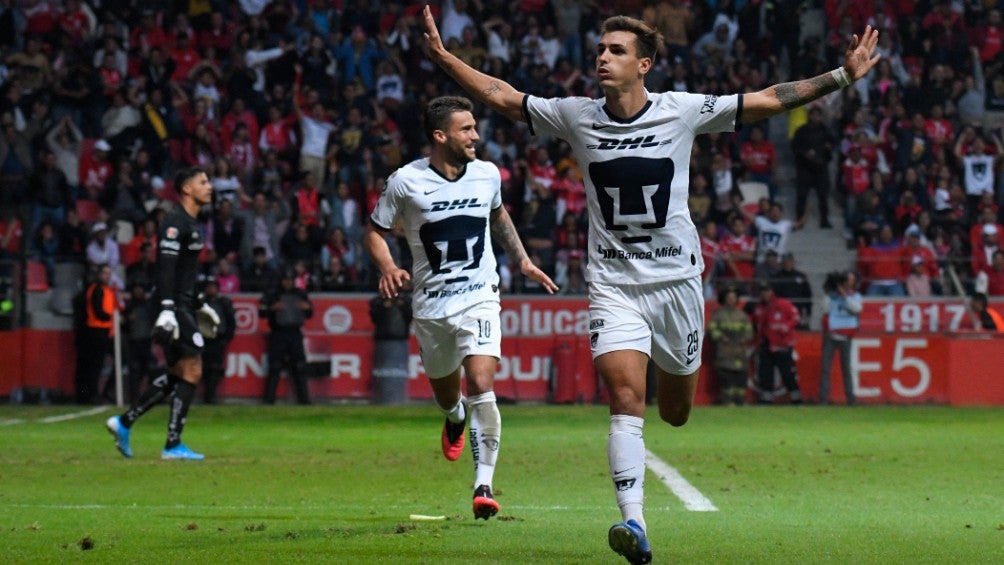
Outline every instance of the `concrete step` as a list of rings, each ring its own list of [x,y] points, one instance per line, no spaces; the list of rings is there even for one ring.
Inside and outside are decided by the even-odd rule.
[[[818,227],[818,213],[814,198],[809,198],[808,213],[810,220],[804,228],[793,233],[788,243],[788,250],[794,254],[797,269],[807,274],[813,291],[813,313],[809,327],[819,330],[822,308],[822,286],[828,272],[854,267],[856,253],[848,249],[843,234],[842,211],[831,198],[829,222],[835,228],[823,229]],[[770,128],[770,140],[774,143],[778,157],[775,173],[778,185],[778,200],[783,204],[786,217],[795,220],[795,176],[794,159],[787,134],[788,130],[787,114],[782,114],[771,119]]]

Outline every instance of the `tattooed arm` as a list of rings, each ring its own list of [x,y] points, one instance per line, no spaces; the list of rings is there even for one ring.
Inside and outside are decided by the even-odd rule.
[[[557,285],[542,271],[536,266],[528,256],[520,240],[519,235],[504,206],[500,206],[491,212],[490,221],[490,227],[492,240],[500,244],[508,257],[514,264],[518,265],[522,274],[538,282],[551,294],[558,290]]]
[[[845,55],[844,66],[813,78],[774,85],[758,92],[743,95],[743,104],[742,123],[749,123],[761,120],[801,106],[846,86],[867,74],[880,58],[878,54],[873,55],[878,39],[878,31],[868,26],[862,38],[854,34]]]
[[[470,94],[496,111],[515,121],[525,121],[522,110],[522,104],[525,95],[501,79],[487,75],[469,66],[446,50],[428,6],[424,6],[423,15],[425,31],[424,35],[431,59],[438,65]]]

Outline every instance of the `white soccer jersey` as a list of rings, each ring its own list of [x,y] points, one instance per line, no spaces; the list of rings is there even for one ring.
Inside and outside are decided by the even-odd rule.
[[[413,258],[414,316],[421,319],[434,319],[452,316],[474,304],[487,301],[499,302],[497,266],[490,238],[490,212],[502,205],[500,173],[494,164],[479,160],[469,163],[457,179],[449,181],[431,166],[427,157],[405,165],[389,177],[386,188],[371,215],[371,220],[378,228],[391,229],[400,215]]]
[[[991,155],[967,155],[963,157],[964,178],[965,190],[967,195],[978,196],[985,192],[993,192],[994,188],[994,175],[993,168],[995,158]]]
[[[531,132],[543,131],[566,140],[571,146],[582,171],[586,186],[589,216],[589,263],[586,279],[611,284],[643,284],[698,276],[704,270],[699,239],[688,208],[690,156],[694,137],[700,133],[734,131],[742,110],[742,95],[721,96],[669,92],[660,94],[648,93],[648,103],[636,116],[625,121],[605,112],[605,100],[580,97],[545,99],[528,95],[524,100],[524,113]]]
[[[767,251],[772,250],[776,252],[779,256],[784,254],[787,250],[787,242],[793,230],[793,224],[791,220],[785,219],[775,222],[764,216],[760,215],[755,218],[754,222],[757,232],[757,241],[756,262],[764,262]]]

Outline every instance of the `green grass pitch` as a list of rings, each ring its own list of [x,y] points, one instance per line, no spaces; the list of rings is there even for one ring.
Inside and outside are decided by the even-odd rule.
[[[399,407],[341,406],[279,407],[195,405],[189,414],[185,443],[208,456],[205,462],[160,461],[167,409],[159,407],[133,427],[133,460],[121,458],[102,424],[112,411],[44,424],[43,418],[82,410],[78,407],[0,407],[0,561],[7,563],[105,562],[112,563],[382,563],[620,563],[606,544],[606,530],[619,519],[606,466],[607,415],[604,407],[560,406],[502,406],[503,434],[495,487],[501,513],[490,521],[473,521],[471,509],[473,470],[468,450],[459,462],[448,463],[439,452],[440,414],[430,405]],[[647,449],[672,466],[719,509],[715,512],[691,512],[651,470],[646,477],[646,517],[656,563],[1004,563],[1004,410],[938,407],[779,408],[697,408],[686,427],[675,429],[658,421],[653,409],[645,429]],[[446,515],[445,522],[411,521],[411,514]]]

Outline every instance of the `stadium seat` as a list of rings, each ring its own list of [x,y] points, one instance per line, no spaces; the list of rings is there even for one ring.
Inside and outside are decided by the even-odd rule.
[[[84,199],[81,199],[76,201],[76,210],[80,219],[84,223],[91,224],[99,220],[101,210],[100,206],[96,201]]]
[[[115,234],[116,240],[119,244],[124,245],[129,244],[135,235],[135,228],[131,221],[119,220],[115,224]]]
[[[26,290],[30,292],[46,292],[49,288],[45,268],[42,263],[35,261],[29,261],[27,264]]]
[[[742,208],[754,214],[758,211],[758,203],[761,198],[770,198],[770,194],[768,184],[761,182],[748,181],[738,182],[738,188],[743,200]]]
[[[60,262],[56,264],[53,285],[56,287],[66,287],[75,289],[80,287],[83,283],[85,272],[85,268],[82,263],[74,262]]]
[[[50,297],[49,307],[52,312],[58,315],[69,316],[73,315],[73,298],[76,291],[73,287],[55,287]]]

